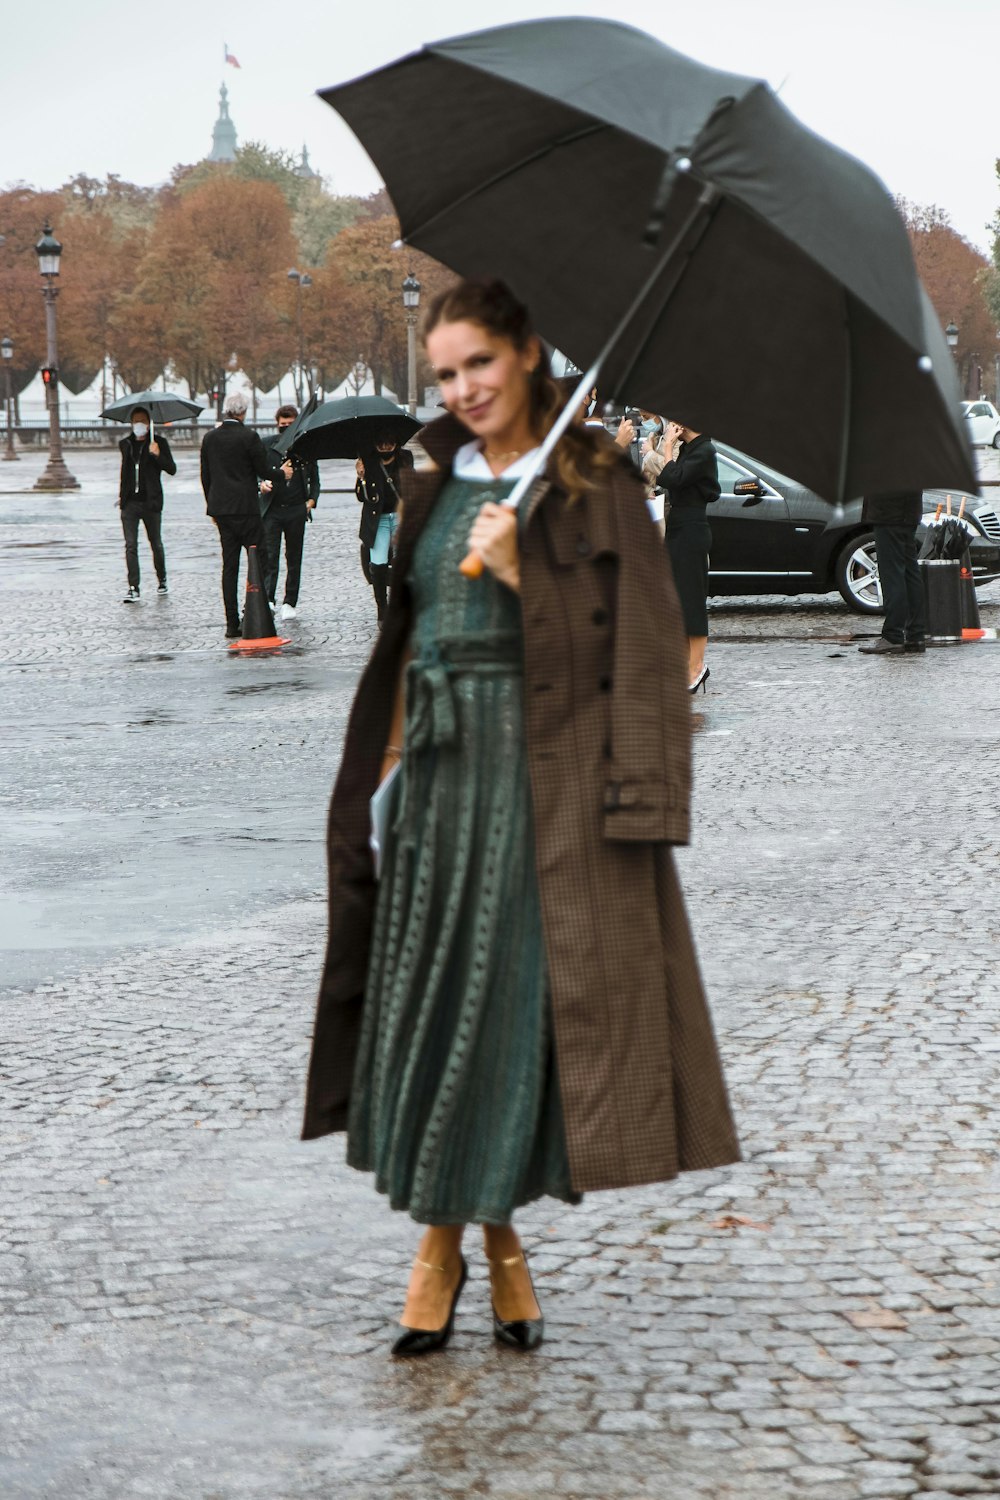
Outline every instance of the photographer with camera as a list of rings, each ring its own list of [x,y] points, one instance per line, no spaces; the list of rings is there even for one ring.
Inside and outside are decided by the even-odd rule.
[[[276,447],[278,439],[294,422],[298,414],[297,408],[291,404],[281,406],[276,413],[277,436],[264,446],[272,479],[272,490],[260,496],[265,546],[265,589],[270,605],[274,610],[282,540],[284,536],[286,573],[281,619],[293,618],[297,613],[305,528],[320,495],[320,481],[317,463],[288,457]]]

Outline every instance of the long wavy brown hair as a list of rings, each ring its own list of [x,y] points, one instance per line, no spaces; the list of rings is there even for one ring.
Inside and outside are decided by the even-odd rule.
[[[501,279],[470,278],[440,293],[429,305],[422,331],[423,342],[439,324],[467,321],[477,324],[494,336],[508,341],[521,352],[535,335],[527,308]],[[571,501],[596,488],[621,461],[620,449],[578,423],[572,424],[560,440],[553,454],[559,483]],[[532,429],[539,442],[543,440],[566,402],[566,395],[551,373],[550,361],[544,345],[539,338],[540,358],[529,379],[529,412]]]

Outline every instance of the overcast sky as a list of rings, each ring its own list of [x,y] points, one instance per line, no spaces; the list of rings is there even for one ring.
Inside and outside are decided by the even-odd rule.
[[[122,5],[121,0],[51,0],[43,7],[1,0],[0,45],[4,76],[0,114],[0,182],[55,187],[79,171],[100,177],[110,172],[147,185],[164,181],[175,163],[197,161],[209,151],[220,82],[229,85],[231,113],[241,142],[253,139],[297,151],[307,142],[313,163],[339,192],[368,193],[379,185],[374,169],[338,117],[315,97],[315,90],[369,70],[428,41],[514,20],[560,14],[601,15],[642,27],[678,49],[720,68],[767,78],[805,123],[873,166],[893,192],[947,209],[957,230],[985,250],[989,248],[988,222],[1000,206],[995,160],[1000,154],[1000,0],[746,0],[637,0],[631,5],[553,0],[532,7],[515,0],[482,0],[476,7],[453,0],[307,0],[293,5],[270,0],[173,0],[169,6]],[[222,62],[225,43],[240,62],[240,71]]]

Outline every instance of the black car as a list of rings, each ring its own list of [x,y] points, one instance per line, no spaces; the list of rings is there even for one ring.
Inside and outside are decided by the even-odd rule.
[[[861,521],[862,500],[858,499],[836,508],[805,487],[724,444],[716,443],[722,496],[707,510],[712,533],[709,587],[711,596],[778,594],[790,595],[840,592],[847,604],[860,613],[880,613],[882,606],[872,528]],[[977,585],[1000,577],[1000,515],[978,497],[954,491],[951,498],[956,511],[964,497],[973,572]],[[924,492],[925,517],[946,502],[945,493],[933,490]]]

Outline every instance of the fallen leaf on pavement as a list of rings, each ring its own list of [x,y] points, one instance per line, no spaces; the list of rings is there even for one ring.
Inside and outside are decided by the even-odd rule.
[[[712,1222],[711,1227],[718,1229],[733,1230],[744,1227],[762,1231],[770,1230],[771,1224],[753,1221],[749,1216],[738,1214],[727,1214]]]
[[[874,1305],[866,1309],[846,1312],[845,1317],[857,1328],[906,1329],[908,1325],[906,1320],[899,1312]]]

